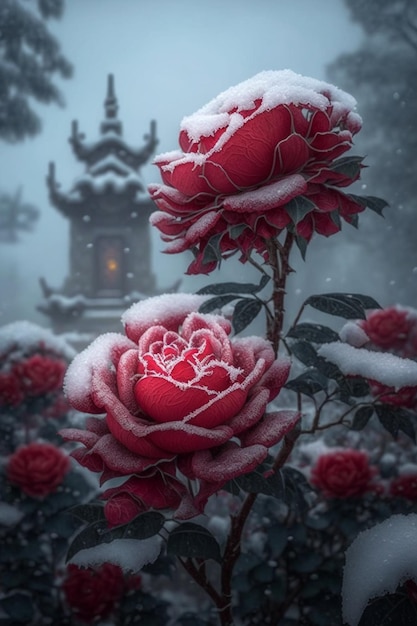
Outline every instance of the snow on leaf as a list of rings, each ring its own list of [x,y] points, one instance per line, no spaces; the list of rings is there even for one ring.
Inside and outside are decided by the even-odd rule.
[[[417,363],[410,359],[402,358],[390,353],[378,352],[367,350],[363,348],[357,348],[341,342],[333,342],[322,345],[318,350],[318,355],[338,366],[344,375],[360,376],[364,378],[374,380],[391,387],[398,389],[409,386],[417,386]]]
[[[415,555],[417,548],[417,514],[408,515],[394,515],[383,522],[359,534],[347,550],[342,591],[344,621],[350,626],[358,626],[362,614],[370,600],[388,593],[394,593],[399,585],[409,579],[414,579],[417,583],[417,562]]]

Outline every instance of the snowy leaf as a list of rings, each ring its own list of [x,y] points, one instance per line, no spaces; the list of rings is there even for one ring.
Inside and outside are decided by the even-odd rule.
[[[350,626],[358,626],[362,614],[369,600],[382,596],[387,593],[394,593],[399,585],[409,579],[417,580],[417,562],[415,555],[417,548],[417,514],[395,515],[367,530],[360,533],[347,550],[342,592],[343,598],[343,620]]]
[[[249,325],[255,318],[261,309],[262,307],[262,302],[254,299],[245,298],[238,301],[234,309],[232,320],[234,333],[237,334]]]
[[[211,533],[207,529],[200,525],[190,522],[186,522],[179,526],[170,533],[167,544],[167,553],[183,557],[206,559],[213,559],[219,562],[221,561],[221,556],[219,544]]]
[[[104,511],[104,506],[101,504],[83,504],[81,505],[77,505],[68,509],[68,513],[75,516],[83,521],[88,523],[92,523],[100,521],[105,520]]]
[[[335,341],[339,340],[339,335],[329,327],[318,324],[308,323],[301,323],[290,329],[286,337],[302,339],[316,343],[325,343],[331,341]]]
[[[363,305],[361,301],[358,297],[351,294],[337,293],[327,293],[329,294],[314,295],[310,296],[305,302],[305,305],[309,305],[322,312],[332,315],[342,317],[348,319],[366,319]]]
[[[291,345],[291,350],[294,355],[303,363],[308,366],[316,366],[318,361],[318,356],[316,351],[312,345],[306,341],[302,340]]]

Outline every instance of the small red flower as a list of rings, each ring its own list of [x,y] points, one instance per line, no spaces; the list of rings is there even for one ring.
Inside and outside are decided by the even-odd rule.
[[[389,307],[389,308],[373,311],[368,315],[367,319],[360,322],[362,328],[368,336],[370,340],[375,346],[389,350],[400,350],[405,344],[413,322],[410,320],[408,311],[395,307]]]
[[[125,579],[122,569],[118,566],[110,563],[105,563],[97,567],[81,568],[73,564],[68,565],[67,574],[62,587],[68,604],[79,619],[88,623],[108,617],[113,611],[125,592],[131,589],[137,589],[140,585],[140,576],[132,576]]]
[[[393,387],[390,387],[377,381],[369,380],[371,394],[382,402],[390,405],[408,408],[413,408],[417,406],[417,387],[403,387],[397,390]]]
[[[394,497],[399,497],[404,498],[408,500],[416,502],[417,500],[417,475],[414,474],[410,475],[403,475],[396,477],[398,478],[393,479],[389,487],[389,494]]]
[[[331,498],[347,498],[360,496],[369,491],[373,491],[375,486],[370,483],[376,471],[370,467],[368,457],[366,453],[359,451],[350,449],[332,452],[321,455],[312,470],[311,477],[311,483],[324,493],[325,496]]]
[[[58,390],[62,387],[63,380],[67,365],[63,360],[58,359],[45,356],[36,354],[19,363],[15,367],[16,374],[20,375],[22,387],[28,396],[38,396]]]
[[[23,492],[32,497],[43,498],[54,492],[63,480],[70,467],[70,460],[60,449],[49,443],[39,443],[33,442],[17,449],[10,457],[7,466],[7,475],[10,482],[20,488]]]

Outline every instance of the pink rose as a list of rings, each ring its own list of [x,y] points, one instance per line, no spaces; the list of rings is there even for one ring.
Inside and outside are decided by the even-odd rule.
[[[325,453],[319,457],[311,473],[311,483],[324,493],[325,496],[331,498],[344,498],[360,496],[369,491],[374,490],[374,485],[370,484],[375,473],[374,469],[370,467],[368,457],[366,453],[351,449]]]
[[[360,322],[361,327],[375,346],[389,350],[400,350],[406,343],[412,323],[407,310],[393,306],[385,309],[375,310],[368,315],[367,319]]]
[[[10,482],[18,487],[29,496],[43,498],[54,492],[62,482],[70,467],[70,460],[60,449],[49,443],[38,443],[34,442],[18,448],[10,457],[7,466],[7,475]]]
[[[158,156],[155,161],[160,170],[163,183],[149,186],[150,194],[160,210],[151,216],[151,221],[161,232],[168,245],[165,251],[171,253],[193,250],[196,256],[187,273],[208,273],[217,266],[218,260],[209,255],[214,236],[223,258],[239,250],[243,261],[247,260],[252,250],[266,255],[266,242],[287,227],[294,227],[298,234],[309,241],[314,231],[327,236],[340,230],[339,216],[351,223],[354,214],[364,210],[364,205],[339,190],[359,178],[360,165],[348,172],[335,160],[352,147],[352,136],[360,130],[361,120],[353,111],[356,103],[352,97],[331,85],[284,70],[264,72],[222,93],[194,114],[182,120],[179,138],[180,150]]]
[[[67,372],[65,387],[69,401],[78,410],[89,413],[105,413],[105,418],[89,418],[85,429],[64,429],[61,434],[67,439],[84,443],[84,448],[75,450],[73,455],[83,465],[94,471],[102,472],[102,482],[114,477],[126,476],[128,481],[104,493],[105,498],[117,499],[106,508],[115,512],[107,519],[111,522],[127,517],[117,509],[122,500],[132,513],[149,508],[175,508],[179,517],[190,517],[203,508],[208,497],[232,478],[253,470],[266,458],[269,447],[278,442],[297,422],[299,415],[288,410],[265,415],[267,405],[278,393],[288,376],[290,364],[287,359],[276,360],[270,343],[259,337],[229,338],[230,322],[221,316],[199,314],[195,312],[207,297],[184,294],[171,294],[148,299],[132,306],[122,317],[127,337],[112,332],[99,338],[74,359]],[[184,477],[195,482],[192,494]]]

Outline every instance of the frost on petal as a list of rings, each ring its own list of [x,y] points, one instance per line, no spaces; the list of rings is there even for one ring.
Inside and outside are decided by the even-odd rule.
[[[177,293],[173,294],[165,294],[147,299],[134,304],[122,315],[122,322],[125,327],[127,336],[134,342],[137,343],[144,332],[149,328],[156,325],[162,325],[168,330],[172,330],[177,331],[186,316],[193,311],[197,311],[203,303],[210,296],[197,295],[185,293]]]
[[[261,387],[255,390],[255,392],[245,405],[238,415],[237,415],[229,422],[229,426],[233,429],[234,434],[238,434],[250,428],[257,423],[258,423],[264,412],[268,403],[269,393],[267,389]]]
[[[80,411],[90,413],[103,413],[102,407],[98,407],[92,396],[92,384],[94,372],[102,372],[109,371],[113,364],[118,361],[123,352],[135,346],[130,340],[122,335],[117,333],[107,333],[100,336],[96,339],[84,350],[75,357],[69,366],[64,379],[64,389],[69,401],[73,407]]]
[[[394,593],[399,585],[409,579],[414,579],[417,583],[417,561],[415,557],[417,550],[417,514],[394,515],[371,528],[360,533],[347,550],[342,589],[344,621],[351,626],[358,626],[362,614],[370,600],[388,593]]]
[[[378,352],[367,350],[363,348],[357,348],[341,342],[332,342],[322,345],[318,350],[318,354],[338,366],[342,373],[346,375],[361,376],[367,379],[374,380],[394,388],[399,389],[405,387],[417,387],[417,363],[410,359],[402,358],[390,353]]]
[[[246,447],[240,447],[236,442],[227,442],[220,450],[215,452],[208,450],[203,450],[194,454],[191,463],[194,474],[197,478],[211,482],[224,484],[225,482],[255,469],[267,456],[267,449],[262,445],[253,445]]]
[[[299,412],[283,410],[265,415],[263,419],[255,426],[241,435],[242,443],[246,446],[258,444],[270,447],[276,444],[290,431],[295,427],[301,416]]]
[[[93,567],[108,563],[120,566],[124,572],[138,572],[146,565],[155,561],[159,556],[161,549],[161,539],[157,536],[142,540],[132,539],[116,539],[109,543],[103,543],[90,548],[81,550],[71,558],[69,562],[82,567]]]
[[[296,196],[302,194],[307,188],[307,184],[302,176],[298,174],[294,174],[283,179],[260,188],[256,190],[229,196],[224,200],[224,209],[237,212],[256,211],[261,213],[283,205]]]

